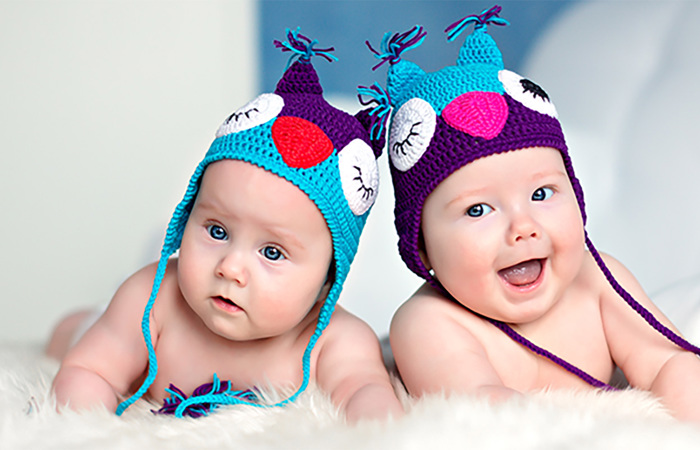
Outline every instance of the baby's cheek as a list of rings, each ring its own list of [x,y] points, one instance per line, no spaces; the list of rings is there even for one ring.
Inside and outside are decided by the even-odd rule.
[[[582,266],[586,255],[586,249],[583,231],[579,232],[569,229],[568,232],[559,239],[559,244],[556,249],[556,253],[559,257],[560,264],[564,264],[569,277],[573,279],[576,275]],[[565,232],[568,230],[562,230]]]

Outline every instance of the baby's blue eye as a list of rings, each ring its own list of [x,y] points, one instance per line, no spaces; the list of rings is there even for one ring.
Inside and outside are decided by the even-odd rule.
[[[480,217],[489,213],[494,210],[489,206],[485,204],[477,204],[468,208],[466,214],[471,217]]]
[[[546,187],[542,187],[540,188],[539,188],[533,193],[532,198],[533,201],[543,201],[548,199],[552,196],[554,192],[551,188]]]
[[[262,249],[262,253],[264,257],[272,261],[276,261],[285,257],[283,255],[282,253],[278,248],[271,246],[267,246]]]
[[[224,228],[218,225],[209,225],[207,228],[209,234],[213,239],[218,240],[226,240],[228,236],[227,233]]]

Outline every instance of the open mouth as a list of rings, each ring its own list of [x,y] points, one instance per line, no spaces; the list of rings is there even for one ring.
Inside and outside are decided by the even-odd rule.
[[[509,284],[520,288],[530,286],[539,280],[542,273],[544,260],[540,259],[532,259],[503,269],[498,271],[499,276]]]
[[[216,296],[212,298],[216,304],[221,308],[227,311],[239,311],[243,309],[231,300],[225,297],[221,296]]]

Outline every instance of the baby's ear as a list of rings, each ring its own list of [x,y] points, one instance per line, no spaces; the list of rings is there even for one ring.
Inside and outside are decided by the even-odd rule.
[[[386,142],[384,127],[383,125],[379,127],[382,131],[378,132],[373,132],[373,128],[377,122],[376,118],[371,114],[374,108],[366,108],[355,114],[355,117],[367,131],[370,138],[370,145],[374,153],[375,158],[379,158]]]
[[[421,260],[423,264],[428,271],[432,271],[432,267],[426,250],[423,236],[421,231],[418,240],[418,253]]]

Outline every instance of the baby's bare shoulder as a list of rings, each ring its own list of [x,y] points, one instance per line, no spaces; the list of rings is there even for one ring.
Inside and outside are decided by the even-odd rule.
[[[346,342],[350,344],[363,345],[372,345],[379,340],[372,328],[363,320],[343,308],[338,306],[334,312],[328,326],[324,331],[321,346],[325,345],[326,342],[332,342],[336,344]]]
[[[379,341],[374,331],[367,323],[340,307],[337,307],[329,324],[315,348],[318,352],[317,361],[317,372],[319,384],[330,392],[334,391],[337,385],[350,379],[365,382],[376,377],[382,378],[387,376],[383,365]]]
[[[152,263],[135,272],[122,283],[115,294],[113,301],[122,302],[137,302],[145,305],[150,295],[158,265],[157,263]],[[161,290],[167,290],[171,288],[177,277],[177,259],[173,259],[168,262],[164,276],[161,285]],[[159,299],[161,297],[159,292]]]
[[[437,352],[445,354],[469,352],[483,353],[483,346],[481,342],[485,340],[484,336],[490,336],[495,328],[483,319],[455,301],[447,298],[426,284],[408,299],[397,311],[392,320],[390,331],[391,346],[398,360],[404,358],[412,358],[416,353],[425,352],[435,355]]]
[[[114,295],[104,315],[107,321],[113,320],[119,322],[135,323],[139,335],[141,319],[150,296],[157,269],[157,263],[152,263],[142,268],[133,274],[123,282]],[[178,302],[175,301],[179,293],[177,278],[177,259],[173,259],[167,262],[166,270],[161,283],[157,298],[151,311],[151,331],[157,334],[157,324],[165,322]]]
[[[500,381],[492,366],[485,343],[500,342],[504,337],[495,334],[498,329],[460,304],[443,296],[428,285],[421,288],[402,305],[396,313],[392,321],[390,333],[391,348],[398,368],[409,391],[415,395],[434,392],[449,391],[467,392],[481,385],[497,385]]]
[[[456,326],[469,328],[482,326],[482,319],[455,301],[447,298],[426,283],[405,302],[400,306],[394,315],[391,325],[391,335],[407,333],[416,334],[416,328],[425,329],[433,329],[444,326],[452,327]]]

